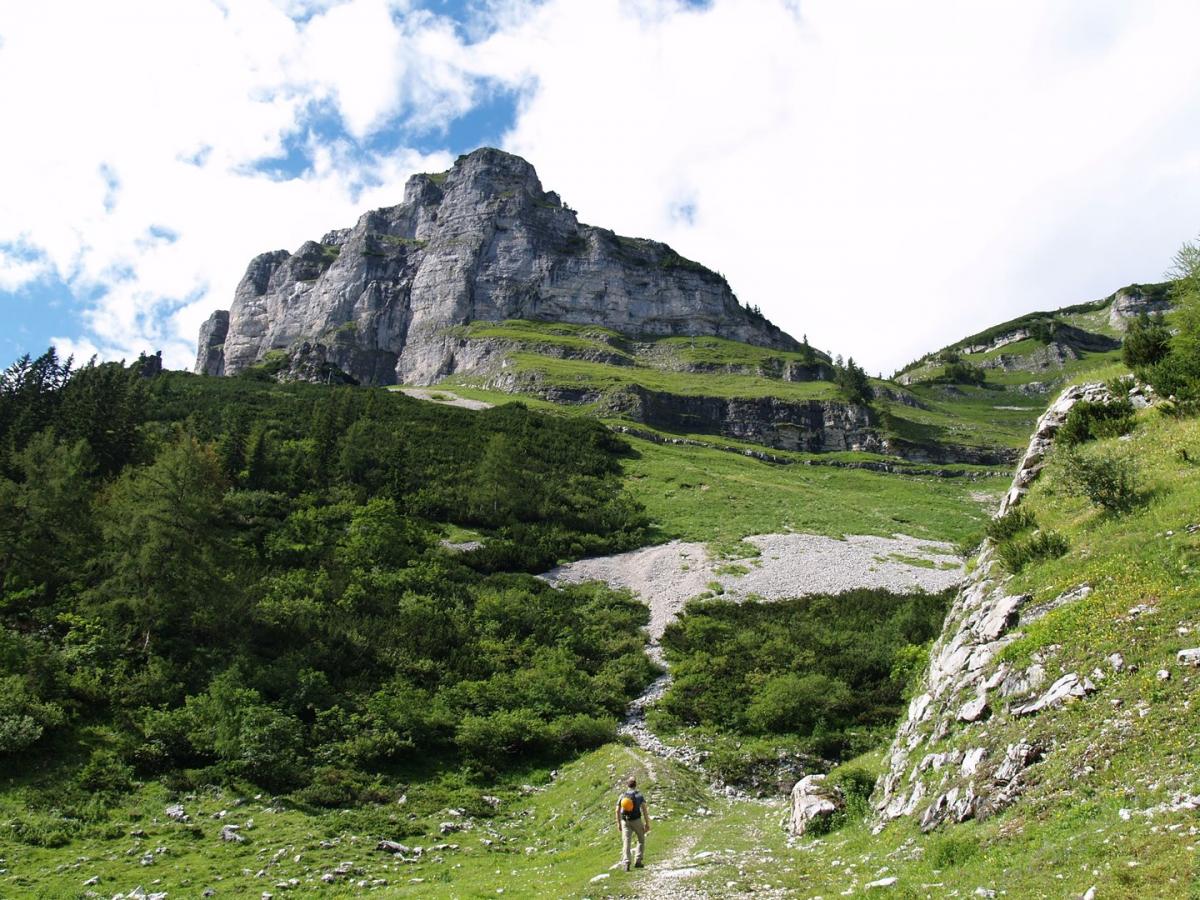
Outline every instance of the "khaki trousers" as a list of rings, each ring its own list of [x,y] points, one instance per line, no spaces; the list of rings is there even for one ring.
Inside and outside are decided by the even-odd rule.
[[[632,839],[636,836],[637,842],[636,856],[632,861],[639,864],[643,859],[645,843],[645,822],[644,817],[632,820],[622,820],[621,827],[623,846],[623,862],[627,865],[631,863],[630,855]]]

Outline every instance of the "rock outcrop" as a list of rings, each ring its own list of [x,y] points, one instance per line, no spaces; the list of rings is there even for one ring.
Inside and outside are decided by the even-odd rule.
[[[363,383],[430,383],[475,364],[466,340],[454,327],[478,320],[530,319],[605,326],[628,336],[717,336],[776,349],[799,350],[799,343],[737,300],[724,278],[655,241],[619,237],[610,231],[581,224],[555,193],[544,191],[532,166],[521,158],[493,149],[481,149],[460,158],[447,173],[410,177],[401,205],[366,212],[352,228],[333,231],[291,253],[277,250],[254,258],[240,283],[227,316],[217,313],[202,327],[196,371],[211,374],[235,374],[261,361],[270,350],[289,350],[303,342],[322,346],[328,362]]]
[[[969,577],[951,606],[940,636],[933,646],[921,693],[912,699],[887,757],[887,769],[876,789],[876,806],[881,826],[891,819],[917,815],[923,830],[931,830],[943,823],[992,816],[1014,801],[1026,784],[1026,770],[1047,751],[1035,741],[1020,740],[1003,746],[992,746],[984,729],[992,730],[993,721],[1035,715],[1089,695],[1097,689],[1090,679],[1077,671],[1064,673],[1046,687],[1048,660],[1036,654],[1029,665],[1018,669],[998,660],[1001,650],[1018,637],[1018,628],[1055,608],[1087,597],[1091,587],[1084,584],[1047,603],[1034,607],[1028,595],[1011,595],[990,544],[986,542]],[[1066,389],[1040,419],[998,515],[1017,505],[1041,470],[1056,434],[1074,404],[1084,399],[1096,401],[1110,397],[1103,384],[1093,383]]]
[[[635,384],[611,390],[542,384],[535,372],[503,372],[488,382],[491,389],[535,396],[559,404],[594,404],[602,415],[617,416],[663,431],[697,434],[716,434],[781,450],[808,452],[848,451],[883,452],[888,448],[874,427],[871,410],[866,406],[833,400],[787,400],[773,397],[741,398],[684,395],[652,390]]]
[[[1171,307],[1169,296],[1162,291],[1160,285],[1151,286],[1150,291],[1136,285],[1122,289],[1114,296],[1109,313],[1109,326],[1122,331],[1127,329],[1129,321],[1143,314],[1150,315],[1167,312]]]
[[[224,362],[224,345],[229,327],[230,313],[225,310],[217,310],[203,323],[199,334],[197,360],[195,369],[197,373],[216,375],[225,375]]]

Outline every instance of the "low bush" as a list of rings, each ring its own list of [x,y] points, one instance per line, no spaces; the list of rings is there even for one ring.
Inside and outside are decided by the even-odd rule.
[[[1133,370],[1159,363],[1170,351],[1171,330],[1165,325],[1161,312],[1152,318],[1143,312],[1138,318],[1130,322],[1122,346],[1122,360],[1126,366]]]
[[[1040,531],[1024,540],[1013,538],[998,544],[997,552],[1006,569],[1014,575],[1029,565],[1043,560],[1061,557],[1069,551],[1070,545],[1066,538],[1056,532],[1050,531]]]
[[[1072,408],[1055,439],[1060,446],[1073,447],[1090,440],[1121,436],[1131,431],[1134,425],[1134,408],[1128,398],[1120,398],[1107,402],[1078,401]]]
[[[943,373],[937,380],[942,383],[983,385],[985,381],[985,371],[980,367],[961,360],[957,360],[946,365]]]
[[[1010,539],[1023,531],[1037,527],[1036,519],[1033,513],[1022,507],[1014,507],[1002,516],[992,519],[986,524],[985,529],[987,535],[993,542],[1000,543]]]
[[[1070,493],[1084,497],[1107,511],[1117,513],[1129,511],[1143,501],[1138,486],[1138,473],[1132,462],[1126,458],[1106,453],[1085,454],[1080,451],[1065,455],[1063,473],[1065,486]]]
[[[930,847],[927,856],[928,863],[934,869],[941,870],[959,866],[975,857],[980,849],[978,840],[971,837],[952,834],[946,834]]]
[[[787,735],[790,745],[829,761],[850,758],[872,748],[878,739],[877,729],[891,729],[903,705],[911,676],[923,663],[923,647],[937,635],[949,601],[950,593],[901,595],[879,590],[857,590],[834,596],[814,596],[782,601],[731,603],[712,600],[693,602],[666,631],[663,641],[675,678],[660,708],[665,724],[721,729],[747,736]]]

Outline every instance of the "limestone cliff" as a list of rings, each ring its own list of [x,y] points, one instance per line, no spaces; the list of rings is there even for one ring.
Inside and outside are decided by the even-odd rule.
[[[321,346],[328,362],[364,383],[428,383],[474,366],[473,350],[455,327],[477,320],[527,319],[601,325],[630,336],[710,335],[777,349],[799,349],[796,341],[758,314],[740,304],[723,277],[653,241],[620,237],[604,229],[581,224],[555,193],[544,191],[531,164],[518,157],[487,147],[460,158],[448,173],[410,177],[401,205],[366,212],[352,228],[333,231],[293,252],[276,251],[258,256],[249,265],[227,314],[216,312],[201,331],[196,371],[209,374],[235,374],[260,361],[270,350],[290,350],[304,342]]]

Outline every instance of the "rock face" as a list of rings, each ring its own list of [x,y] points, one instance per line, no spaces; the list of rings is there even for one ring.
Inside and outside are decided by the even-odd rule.
[[[1136,318],[1144,313],[1149,315],[1168,311],[1171,306],[1169,298],[1159,293],[1149,293],[1135,285],[1120,290],[1114,297],[1109,314],[1109,325],[1123,331],[1127,329],[1129,320]]]
[[[618,416],[661,430],[700,434],[716,434],[777,449],[807,452],[854,451],[881,452],[886,448],[873,427],[870,408],[841,401],[804,400],[794,401],[771,397],[739,398],[678,395],[633,385],[613,391],[540,385],[532,373],[504,373],[488,381],[491,388],[534,395],[557,403],[598,404],[602,414]]]
[[[1034,716],[1086,697],[1097,689],[1090,679],[1074,671],[1050,677],[1047,671],[1048,660],[1035,656],[1030,665],[1020,669],[997,661],[1000,651],[1018,636],[1017,628],[1054,608],[1083,599],[1091,589],[1082,585],[1041,606],[1031,605],[1028,595],[1012,595],[986,541],[970,576],[951,606],[940,636],[933,646],[922,692],[912,700],[887,757],[888,768],[876,788],[876,806],[881,825],[892,819],[916,815],[923,830],[931,830],[944,823],[991,816],[1013,802],[1026,784],[1026,769],[1041,758],[1047,749],[1034,742],[1021,741],[1003,746],[989,745],[987,730],[995,719],[1010,721],[1015,717]],[[1055,436],[1075,402],[1110,398],[1103,384],[1088,384],[1067,389],[1040,419],[1000,510],[1000,515],[1018,504],[1042,468]]]
[[[230,316],[229,311],[219,310],[213,312],[201,327],[199,335],[196,372],[214,375],[224,375],[224,344],[228,332]]]
[[[475,363],[461,354],[469,344],[454,328],[476,320],[530,319],[601,325],[630,336],[717,336],[776,349],[799,350],[798,343],[762,317],[739,304],[723,277],[653,241],[620,237],[610,231],[581,224],[555,193],[544,191],[532,166],[518,157],[488,148],[461,157],[447,174],[413,176],[406,185],[403,204],[365,213],[352,228],[333,231],[294,252],[276,251],[255,257],[239,285],[227,316],[217,312],[201,330],[197,372],[232,375],[260,361],[270,350],[287,350],[304,341],[323,347],[327,362],[364,383],[430,383]]]

